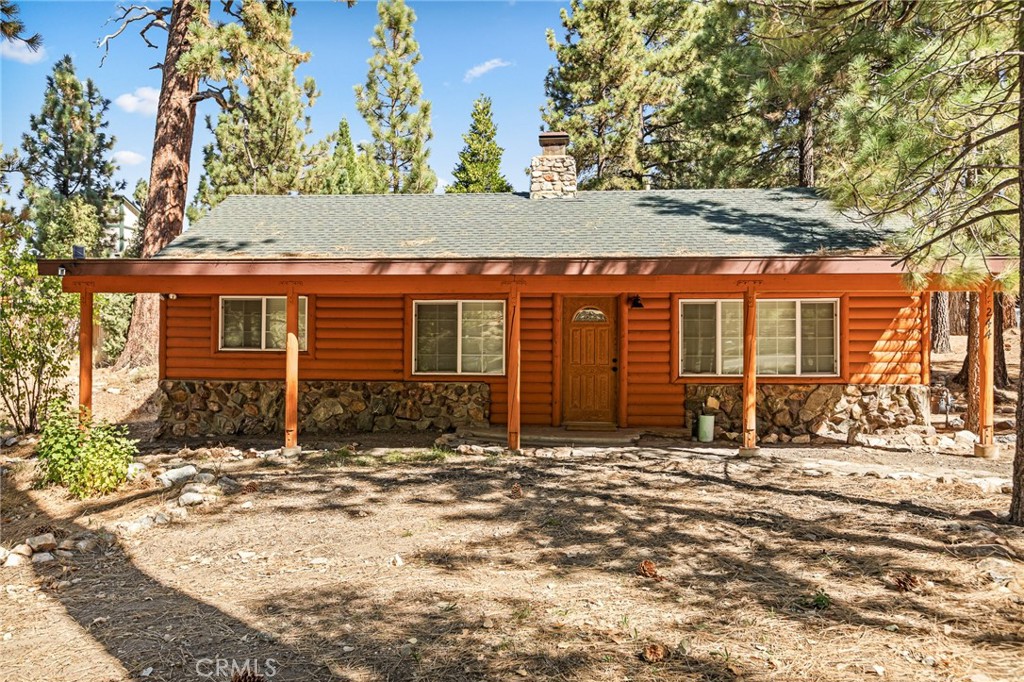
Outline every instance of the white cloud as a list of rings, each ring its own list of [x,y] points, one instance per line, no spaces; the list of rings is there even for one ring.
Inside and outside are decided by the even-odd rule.
[[[512,66],[513,63],[499,58],[495,58],[476,65],[469,69],[465,74],[463,81],[468,83],[495,69],[505,67]]]
[[[121,150],[114,152],[113,159],[116,163],[123,166],[128,165],[139,165],[145,161],[145,157],[136,152],[128,150]]]
[[[114,100],[117,105],[124,110],[130,113],[139,113],[147,115],[155,115],[157,111],[159,92],[157,89],[145,86],[137,88],[133,93],[126,93],[119,96]]]
[[[33,64],[38,62],[46,57],[46,51],[44,46],[33,52],[23,40],[2,40],[0,43],[0,56],[5,59],[10,59],[25,64]]]

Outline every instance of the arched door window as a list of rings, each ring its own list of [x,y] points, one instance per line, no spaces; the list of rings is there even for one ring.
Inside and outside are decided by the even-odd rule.
[[[582,307],[574,315],[572,319],[573,322],[594,323],[603,323],[607,322],[607,318],[604,312],[597,308],[593,307]]]

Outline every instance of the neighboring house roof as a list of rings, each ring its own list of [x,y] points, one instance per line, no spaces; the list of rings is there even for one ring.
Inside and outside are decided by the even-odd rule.
[[[381,259],[616,258],[647,258],[701,256],[788,256],[877,252],[889,233],[843,215],[811,188],[580,192],[577,198],[533,199],[521,194],[230,196],[164,249],[157,258],[275,259],[290,258]]]

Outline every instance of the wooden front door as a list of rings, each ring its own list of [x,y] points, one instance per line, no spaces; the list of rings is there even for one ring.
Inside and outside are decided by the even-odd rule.
[[[614,427],[616,419],[617,377],[618,366],[617,347],[617,297],[566,297],[564,301],[563,320],[563,421],[567,426],[586,425]]]

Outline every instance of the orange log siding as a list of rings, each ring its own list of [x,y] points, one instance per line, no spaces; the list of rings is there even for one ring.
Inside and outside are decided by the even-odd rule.
[[[507,380],[503,377],[411,375],[411,297],[399,294],[347,296],[313,295],[298,291],[309,298],[308,350],[299,353],[299,380],[436,381],[482,381],[491,385],[491,423],[506,424]],[[758,377],[758,383],[921,383],[926,361],[922,316],[927,314],[925,295],[894,290],[890,293],[852,293],[815,291],[813,295],[840,299],[840,377]],[[642,289],[629,289],[642,295],[643,308],[622,307],[628,327],[624,414],[630,427],[681,427],[684,416],[683,402],[686,382],[739,383],[742,377],[678,377],[678,299],[712,296],[706,291],[646,292]],[[242,380],[247,379],[284,380],[284,351],[220,351],[218,296],[181,295],[165,302],[164,336],[161,347],[164,379]],[[529,292],[525,287],[521,305],[521,416],[524,425],[549,425],[560,423],[558,324],[559,294]],[[758,298],[807,297],[807,293],[784,294],[766,293]],[[485,298],[502,297],[491,292]]]

